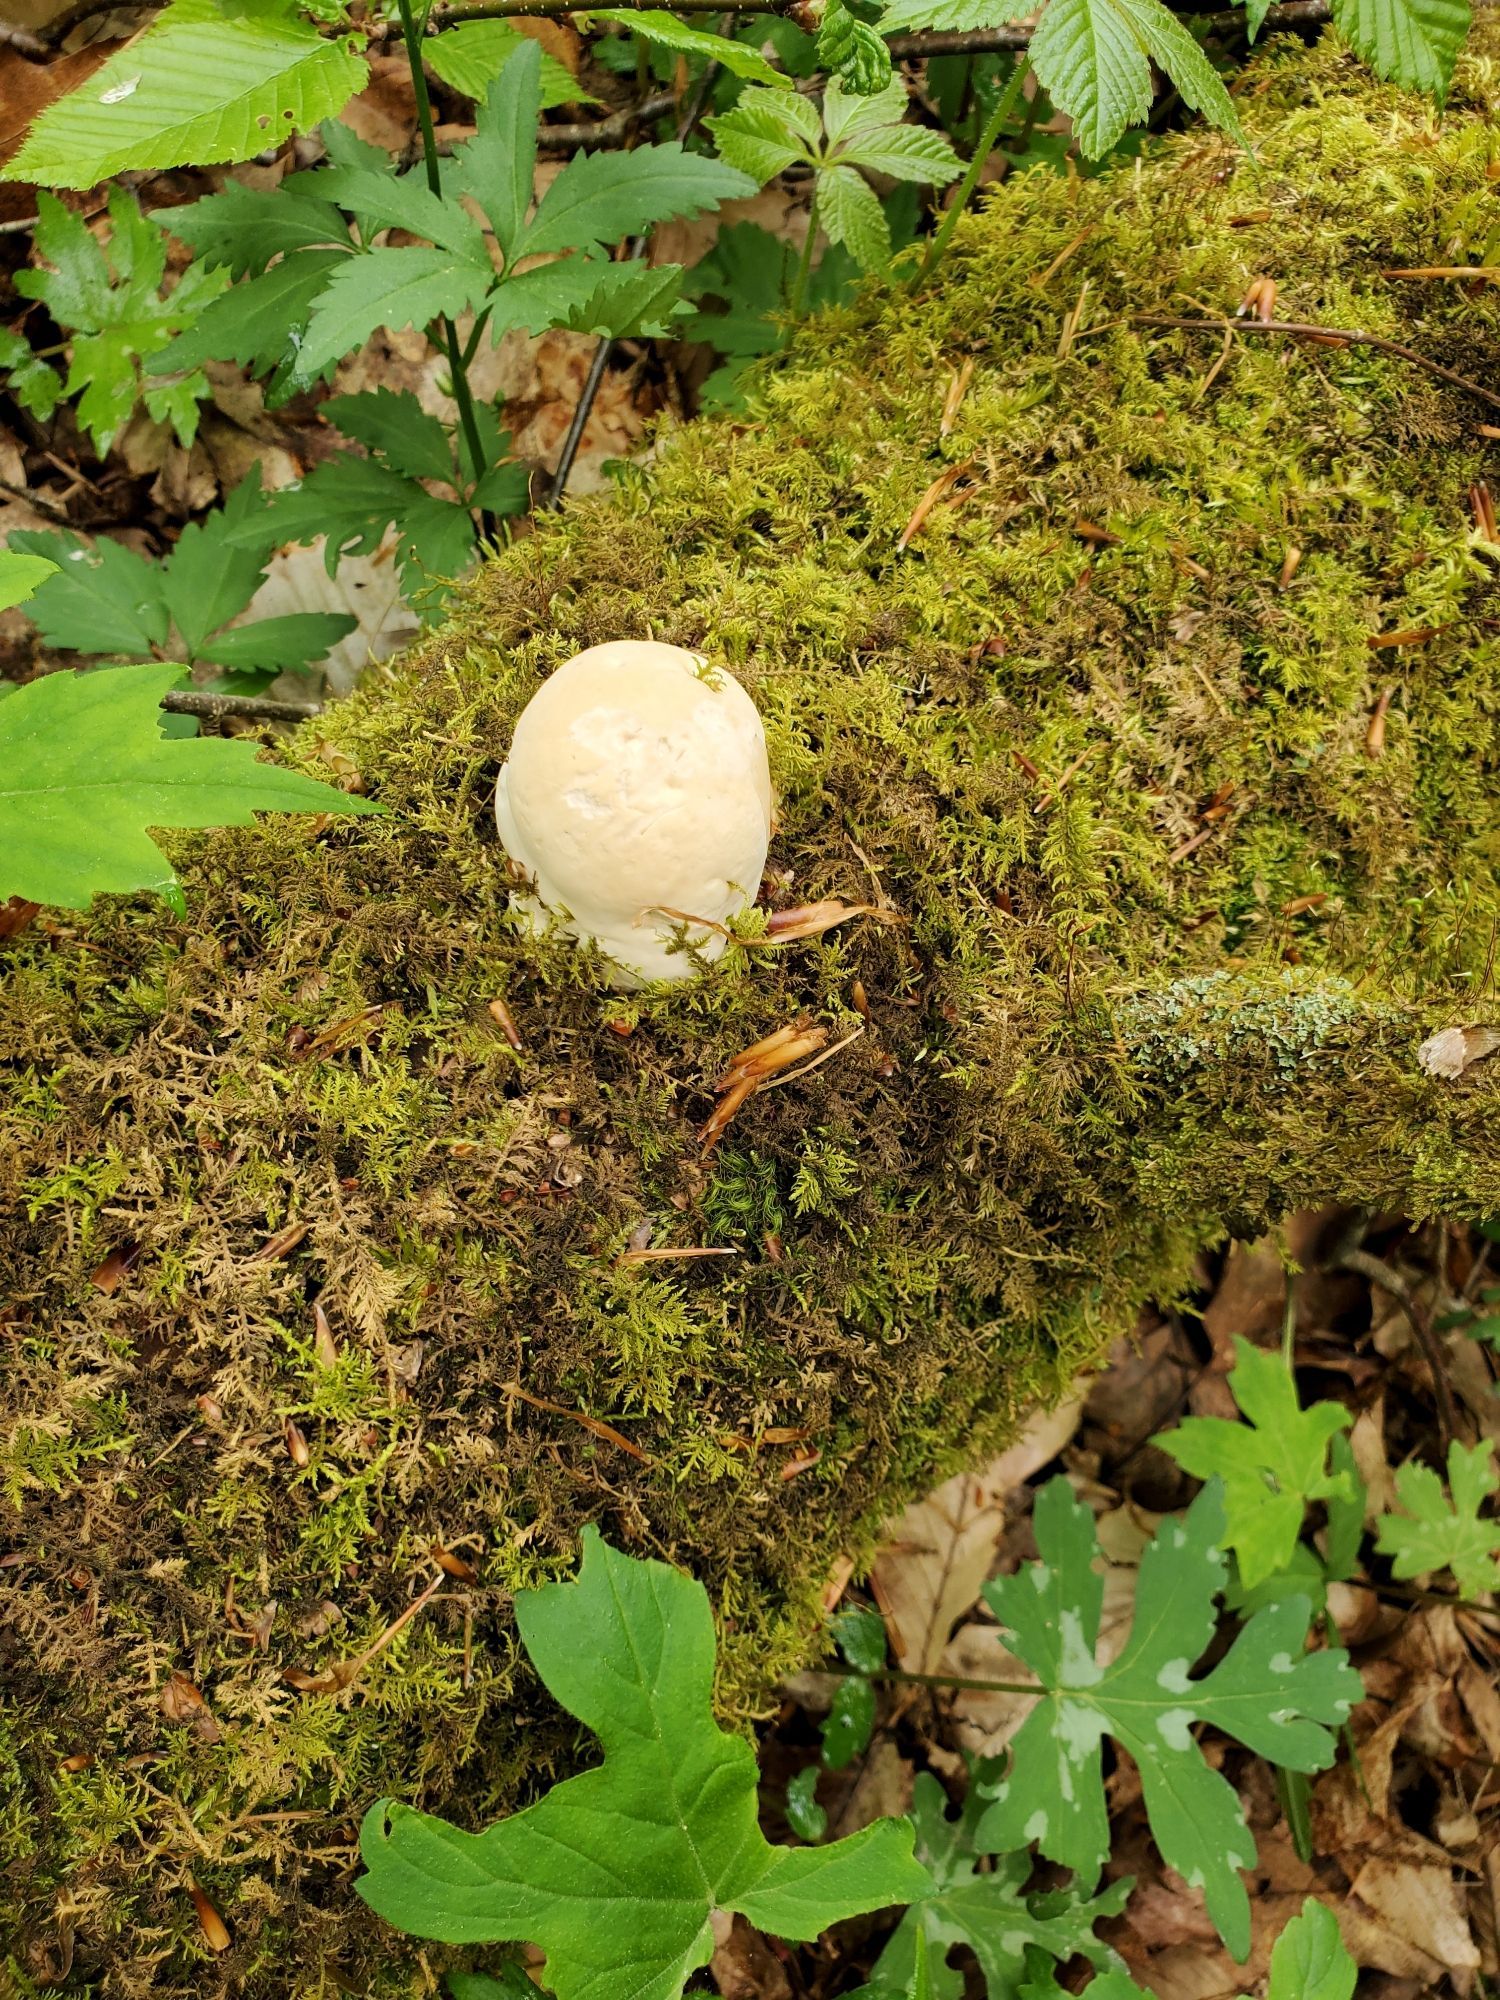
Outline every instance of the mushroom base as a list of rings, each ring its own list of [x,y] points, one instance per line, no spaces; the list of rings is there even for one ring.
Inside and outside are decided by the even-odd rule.
[[[69,1901],[74,1979],[119,1997],[410,1992],[415,1957],[352,1897],[349,1841],[362,1808],[387,1791],[479,1824],[569,1769],[581,1746],[518,1657],[510,1593],[572,1565],[581,1522],[694,1570],[723,1614],[725,1714],[748,1722],[778,1677],[816,1652],[824,1581],[908,1495],[988,1450],[1130,1327],[1144,1300],[1182,1297],[1204,1247],[1319,1201],[1469,1217],[1500,1214],[1500,1058],[1436,1080],[1414,1058],[1432,1030],[1494,1015],[1500,658],[1493,556],[1475,546],[1464,494],[1494,463],[1464,396],[1380,351],[1145,329],[1132,315],[1226,313],[1270,270],[1289,318],[1381,332],[1491,384],[1500,379],[1500,295],[1379,276],[1438,254],[1466,201],[1483,210],[1497,39],[1485,22],[1444,115],[1370,82],[1336,44],[1275,46],[1240,99],[1260,153],[1252,167],[1200,130],[1092,181],[1026,173],[962,227],[936,287],[831,313],[765,387],[766,425],[692,428],[612,505],[585,503],[490,565],[426,649],[304,732],[291,754],[326,775],[325,742],[354,762],[390,818],[174,838],[191,919],[136,900],[34,926],[6,944],[0,1242],[10,1360],[0,1383],[0,1455],[20,1562],[0,1572],[0,1925],[35,1979],[55,1961],[59,1896]],[[544,670],[588,642],[650,631],[730,663],[766,717],[782,819],[771,857],[790,901],[890,902],[900,925],[856,917],[810,942],[732,947],[701,981],[620,997],[588,955],[509,924],[489,797],[513,723]],[[869,995],[868,1029],[814,1072],[748,1101],[708,1156],[697,1136],[734,1054],[804,1015],[851,1034],[854,981]],[[338,1694],[315,1677],[367,1650],[433,1573],[434,1543],[472,1563]],[[233,1945],[206,1967],[179,1861],[226,1916]],[[903,554],[896,543],[923,494],[947,465],[969,466]],[[657,1246],[735,1256],[622,1263],[643,1230]],[[162,1701],[177,1669],[207,1705]],[[1372,637],[1432,627],[1429,641],[1371,649]],[[973,361],[947,438],[943,403]]]

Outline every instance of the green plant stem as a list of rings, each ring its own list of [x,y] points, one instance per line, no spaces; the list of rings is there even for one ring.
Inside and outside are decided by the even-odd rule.
[[[806,294],[811,270],[814,244],[818,223],[818,185],[815,177],[808,213],[807,230],[789,296],[789,311],[793,318],[802,318]]]
[[[1017,57],[1010,77],[978,139],[968,167],[957,191],[929,245],[927,252],[912,282],[914,287],[926,281],[943,257],[960,219],[974,193],[986,162],[1019,99],[1028,69],[1028,59],[1023,55]]]
[[[429,191],[442,198],[441,172],[430,99],[421,54],[428,10],[425,6],[419,19],[410,0],[397,0],[402,30],[412,81]],[[476,482],[487,471],[473,398],[467,375],[467,361],[476,349],[472,338],[467,354],[461,349],[456,326],[446,313],[438,319],[449,361],[453,393]],[[479,528],[486,537],[494,536],[497,524],[487,511],[481,511]]]

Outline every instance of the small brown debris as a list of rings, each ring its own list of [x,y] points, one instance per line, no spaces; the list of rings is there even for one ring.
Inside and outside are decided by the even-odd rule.
[[[1281,915],[1290,917],[1304,914],[1319,909],[1327,900],[1327,892],[1317,892],[1290,899],[1281,906]]]
[[[1500,267],[1483,265],[1434,265],[1430,266],[1385,269],[1381,274],[1384,278],[1403,280],[1470,280],[1495,282],[1500,279]]]
[[[304,1059],[310,1060],[320,1056],[339,1052],[365,1041],[387,1011],[385,1003],[377,1003],[326,1025],[313,1036],[302,1053]]]
[[[1122,546],[1122,538],[1093,521],[1081,518],[1074,522],[1074,534],[1080,539],[1093,545],[1106,546]]]
[[[1174,542],[1170,546],[1170,552],[1176,562],[1188,575],[1205,584],[1212,582],[1212,573],[1204,566],[1188,555],[1183,544]]]
[[[1419,1065],[1427,1074],[1451,1080],[1457,1079],[1472,1065],[1493,1054],[1500,1046],[1500,1028],[1485,1023],[1451,1027],[1435,1034],[1422,1043],[1417,1052]]]
[[[1210,825],[1180,844],[1168,857],[1169,865],[1175,864],[1189,857],[1211,838],[1215,828]]]
[[[84,1752],[76,1752],[60,1760],[59,1767],[60,1772],[67,1775],[75,1775],[86,1771],[94,1766],[96,1759],[92,1753]]]
[[[1240,229],[1264,223],[1271,219],[1272,213],[1271,208],[1258,208],[1228,217],[1228,227],[1235,229]]]
[[[430,1553],[441,1569],[449,1576],[466,1584],[473,1585],[478,1583],[479,1575],[474,1566],[439,1542],[432,1545]]]
[[[230,1947],[231,1935],[221,1915],[190,1874],[185,1880],[204,1939],[211,1951],[221,1953]]]
[[[503,999],[497,997],[488,1003],[488,1011],[501,1030],[513,1050],[520,1051],[524,1046],[523,1038],[509,1007]]]
[[[287,1669],[283,1675],[284,1680],[299,1692],[318,1694],[342,1692],[352,1685],[362,1671],[432,1599],[445,1580],[440,1572],[426,1587],[385,1629],[364,1651],[353,1657],[335,1661],[321,1673],[311,1673],[301,1669]]]
[[[314,1353],[319,1365],[327,1369],[337,1367],[339,1354],[327,1315],[320,1301],[315,1301],[313,1309],[314,1317]]]
[[[622,1038],[627,1038],[635,1032],[635,1024],[627,1020],[617,1019],[610,1019],[604,1024],[609,1031]]]
[[[1254,316],[1263,325],[1270,325],[1275,320],[1275,306],[1278,289],[1276,281],[1268,276],[1259,276],[1252,280],[1237,311],[1236,317]]]
[[[926,525],[932,513],[958,483],[974,470],[977,461],[970,459],[961,463],[947,467],[929,486],[918,501],[897,542],[897,553],[903,552]]]
[[[1383,754],[1386,730],[1386,719],[1394,692],[1394,688],[1386,687],[1378,697],[1366,731],[1364,750],[1367,757],[1377,759]]]
[[[40,905],[20,897],[12,897],[0,904],[0,941],[20,934],[30,926],[40,909]]]
[[[950,434],[973,376],[975,365],[974,356],[965,358],[950,380],[945,396],[940,425],[940,436],[945,437]]]
[[[111,1251],[93,1272],[90,1281],[95,1288],[106,1295],[112,1295],[140,1258],[142,1247],[139,1243],[128,1241]]]
[[[1231,808],[1231,804],[1236,788],[1234,782],[1229,782],[1219,787],[1202,813],[1201,818],[1206,822],[1212,824],[1226,817]]]
[[[199,1395],[195,1400],[195,1405],[207,1423],[218,1425],[224,1420],[224,1412],[222,1406],[214,1396],[206,1392]]]
[[[1303,554],[1302,550],[1294,545],[1289,545],[1285,553],[1279,575],[1278,586],[1284,592],[1290,585],[1300,566]]]
[[[624,1251],[616,1261],[616,1268],[628,1267],[647,1262],[683,1260],[696,1258],[737,1256],[741,1252],[735,1247],[696,1246],[679,1248],[665,1246]]]
[[[299,1222],[288,1225],[270,1238],[250,1255],[249,1262],[274,1262],[286,1256],[299,1245],[310,1232],[311,1224],[307,1222]]]
[[[1012,757],[1017,766],[1032,782],[1037,783],[1041,782],[1041,773],[1039,767],[1027,756],[1019,750],[1012,748]]]
[[[850,1003],[852,1008],[868,1025],[871,1021],[871,1012],[867,993],[862,981],[856,977],[852,983],[850,991]]]
[[[1429,642],[1438,635],[1440,628],[1431,626],[1421,626],[1372,635],[1367,638],[1367,647],[1372,651],[1421,645]]]
[[[784,1263],[785,1254],[780,1235],[768,1231],[763,1234],[763,1245],[768,1261],[774,1264]]]
[[[1052,786],[1035,801],[1035,809],[1039,815],[1050,810],[1056,799],[1066,788],[1100,746],[1096,743],[1090,745],[1074,759]]]
[[[501,1385],[500,1393],[514,1398],[541,1412],[569,1419],[643,1463],[650,1464],[652,1460],[642,1449],[612,1426],[583,1412],[577,1411],[548,1399],[536,1396],[521,1388],[519,1384],[512,1382]]]
[[[820,1450],[815,1449],[790,1458],[782,1466],[780,1475],[782,1482],[788,1482],[814,1467],[820,1462],[822,1454]]]
[[[1042,288],[1086,242],[1094,232],[1096,225],[1088,224],[1083,227],[1064,247],[1043,270],[1028,277],[1028,284],[1038,289]]]
[[[159,1698],[162,1711],[168,1720],[188,1727],[197,1740],[206,1744],[218,1742],[222,1732],[201,1691],[189,1677],[180,1671],[173,1671],[162,1687]]]
[[[1493,545],[1500,541],[1500,535],[1497,531],[1496,515],[1492,497],[1487,482],[1481,481],[1469,486],[1468,495],[1477,533],[1487,543]]]
[[[284,1420],[283,1436],[287,1451],[297,1469],[305,1469],[310,1462],[310,1454],[305,1435],[295,1421],[289,1417]]]

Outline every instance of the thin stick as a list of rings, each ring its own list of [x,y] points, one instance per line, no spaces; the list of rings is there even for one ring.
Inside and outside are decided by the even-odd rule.
[[[984,167],[1019,99],[1029,66],[1023,54],[1016,62],[1011,75],[977,141],[968,167],[958,189],[929,245],[923,260],[912,282],[913,288],[925,281],[941,260],[964,212],[978,185]]]
[[[1499,410],[1500,395],[1437,362],[1410,346],[1361,330],[1293,322],[1183,318],[1152,315],[1136,315],[1132,324],[1169,330],[1257,335],[1275,335],[1332,343],[1363,346],[1399,358]]]
[[[596,1418],[551,1400],[533,1395],[512,1381],[501,1385],[501,1393],[519,1400],[538,1411],[569,1419],[643,1463],[652,1463],[648,1454],[612,1426]]]
[[[677,100],[670,92],[661,92],[601,119],[569,123],[541,124],[538,128],[538,145],[543,150],[570,150],[580,147],[607,147],[622,144],[638,125],[650,123],[671,111]]]
[[[229,717],[298,723],[322,713],[322,703],[298,703],[253,696],[238,696],[191,691],[171,690],[163,697],[160,705],[165,711],[216,720]]]
[[[1382,1260],[1359,1248],[1345,1250],[1337,1261],[1339,1266],[1361,1276],[1397,1300],[1407,1318],[1432,1378],[1439,1426],[1445,1448],[1459,1433],[1460,1427],[1457,1409],[1447,1375],[1447,1360],[1442,1343],[1429,1317],[1399,1273]]]

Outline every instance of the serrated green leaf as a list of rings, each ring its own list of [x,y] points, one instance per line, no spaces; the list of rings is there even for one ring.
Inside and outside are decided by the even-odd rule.
[[[818,109],[797,92],[781,93],[751,86],[730,111],[703,121],[712,133],[723,160],[761,186],[798,160],[812,165],[818,160],[822,129]]]
[[[460,203],[437,196],[415,171],[398,176],[390,172],[331,165],[292,176],[286,185],[295,193],[313,193],[360,217],[363,235],[394,227],[428,240],[466,262],[490,269],[482,231]]]
[[[450,26],[423,41],[423,56],[426,67],[451,88],[481,104],[512,54],[529,39],[507,21],[494,19]],[[560,60],[541,53],[539,68],[539,110],[573,103],[593,104],[599,102]]]
[[[195,657],[233,670],[271,673],[308,668],[357,627],[358,620],[349,614],[308,612],[258,619],[248,624],[217,632],[203,644]]]
[[[148,30],[112,57],[80,86],[50,106],[33,124],[21,148],[0,171],[0,178],[84,189],[123,173],[245,160],[333,115],[366,83],[368,71],[350,36],[326,38],[289,9],[258,0],[173,0]]]
[[[276,257],[287,258],[295,252],[348,246],[348,225],[337,207],[311,190],[296,193],[283,185],[273,192],[254,190],[230,181],[222,192],[170,210],[167,219],[171,233],[189,245],[207,266],[225,266],[236,279],[264,272]]]
[[[1475,1597],[1500,1587],[1500,1520],[1479,1517],[1480,1505],[1500,1484],[1494,1465],[1493,1447],[1487,1440],[1468,1449],[1455,1439],[1449,1446],[1448,1467],[1451,1498],[1444,1494],[1440,1477],[1428,1467],[1415,1463],[1400,1468],[1395,1476],[1397,1498],[1406,1515],[1387,1514],[1379,1521],[1376,1548],[1393,1558],[1393,1575],[1403,1580],[1446,1568],[1452,1571],[1465,1597]]]
[[[341,554],[372,554],[393,524],[398,532],[398,559],[407,596],[416,597],[424,581],[453,577],[469,566],[476,532],[467,507],[430,495],[425,488],[375,460],[351,455],[334,458],[317,467],[299,486],[278,491],[271,502],[269,521],[281,539],[290,543],[314,542],[326,536],[325,567],[333,576]]]
[[[1081,149],[1087,157],[1098,158],[1115,145],[1129,125],[1146,121],[1154,100],[1151,60],[1161,63],[1188,103],[1245,144],[1235,109],[1222,82],[1187,29],[1159,0],[1050,0],[1029,45],[1033,71],[1058,108],[1072,118]]]
[[[550,185],[515,247],[516,258],[604,246],[644,230],[650,224],[672,219],[690,219],[717,207],[721,202],[754,193],[757,186],[726,161],[688,152],[678,141],[669,141],[624,153],[580,152]]]
[[[932,29],[951,32],[966,32],[1008,24],[1034,11],[1024,0],[893,0],[882,12],[880,23],[881,32],[887,35]]]
[[[607,21],[631,30],[654,44],[682,54],[694,55],[715,61],[735,76],[778,89],[790,89],[792,80],[771,65],[757,48],[690,26],[668,11],[652,9],[622,10],[595,11],[595,21]]]
[[[524,514],[530,505],[531,474],[528,467],[518,461],[494,466],[483,475],[472,491],[471,503],[491,514],[502,517]]]
[[[1469,0],[1334,0],[1333,17],[1337,29],[1354,50],[1381,76],[1409,88],[1420,90],[1441,99],[1446,96],[1457,57],[1472,25]]]
[[[973,1952],[986,1981],[990,2000],[1010,2000],[1034,1953],[1062,1962],[1083,1954],[1097,1967],[1117,1964],[1114,1953],[1093,1934],[1098,1920],[1121,1912],[1133,1883],[1118,1881],[1095,1899],[1078,1893],[1024,1893],[1032,1862],[1028,1853],[1002,1855],[986,1870],[981,1862],[990,1850],[976,1840],[984,1805],[974,1784],[961,1814],[950,1818],[943,1788],[929,1772],[916,1778],[911,1815],[917,1831],[916,1856],[930,1869],[932,1889],[909,1909],[877,1961],[867,1986],[850,2000],[901,2000],[914,1990],[924,1946],[932,2000],[961,2000],[966,1984],[963,1972],[947,1963],[951,1948],[961,1945]]]
[[[832,242],[845,246],[863,272],[882,271],[889,263],[892,249],[889,226],[876,194],[853,167],[840,165],[820,170],[817,181],[818,219]]]
[[[690,1974],[710,1960],[713,1911],[739,1912],[760,1929],[800,1940],[844,1917],[923,1894],[929,1877],[912,1859],[910,1824],[885,1820],[828,1847],[790,1850],[767,1845],[757,1823],[755,1754],[748,1740],[722,1732],[713,1719],[714,1629],[707,1594],[696,1582],[658,1562],[636,1561],[613,1550],[588,1526],[577,1580],[517,1594],[515,1614],[525,1648],[547,1688],[603,1742],[604,1763],[555,1787],[535,1804],[475,1836],[385,1800],[367,1814],[360,1838],[366,1870],[355,1886],[369,1905],[405,1930],[453,1942],[524,1938],[546,1952],[548,1981],[560,2000],[676,2000]]]
[[[27,613],[50,645],[95,654],[151,654],[168,643],[170,628],[160,569],[117,541],[102,536],[92,548],[71,532],[25,531],[9,535],[10,548],[50,560],[57,568],[35,592]]]
[[[652,266],[637,258],[620,263],[588,265],[595,279],[587,294],[553,318],[552,323],[570,330],[614,338],[670,332],[681,301],[682,267],[671,264]]]
[[[1243,1959],[1250,1947],[1249,1904],[1238,1870],[1254,1865],[1255,1849],[1236,1792],[1203,1760],[1190,1729],[1206,1720],[1259,1754],[1293,1771],[1316,1771],[1331,1763],[1336,1749],[1328,1728],[1345,1720],[1362,1687],[1342,1650],[1303,1655],[1309,1605],[1297,1597],[1261,1610],[1243,1627],[1227,1656],[1200,1681],[1189,1678],[1215,1628],[1215,1600],[1224,1583],[1224,1501],[1217,1482],[1206,1487],[1182,1520],[1165,1523],[1141,1560],[1131,1636],[1121,1655],[1106,1667],[1095,1658],[1104,1584],[1093,1567],[1097,1546],[1091,1515],[1060,1476],[1040,1492],[1034,1516],[1041,1563],[985,1587],[984,1598],[1012,1635],[1012,1648],[1037,1675],[1045,1692],[1012,1743],[1012,1762],[978,1833],[991,1851],[1010,1852],[1032,1841],[1086,1882],[1096,1880],[1110,1844],[1101,1773],[1101,1743],[1108,1734],[1127,1747],[1140,1769],[1148,1820],[1164,1859],[1205,1895],[1208,1910],[1233,1954]]]
[[[1235,1554],[1242,1584],[1249,1590],[1289,1565],[1301,1535],[1307,1505],[1316,1500],[1351,1497],[1351,1480],[1329,1470],[1330,1441],[1350,1426],[1350,1414],[1342,1405],[1324,1400],[1302,1411],[1291,1374],[1282,1358],[1236,1337],[1237,1363],[1227,1382],[1246,1423],[1235,1423],[1219,1418],[1189,1418],[1157,1442],[1185,1470],[1202,1480],[1217,1476],[1223,1481],[1226,1513],[1225,1546]]]
[[[256,811],[368,812],[382,809],[288,768],[258,761],[256,745],[229,738],[164,739],[159,726],[159,700],[180,679],[181,666],[149,662],[115,669],[48,675],[21,688],[0,707],[0,900],[16,895],[41,904],[85,909],[97,893],[175,892],[178,878],[146,829],[250,824]]]
[[[963,163],[948,140],[938,132],[907,124],[899,124],[863,134],[840,149],[840,157],[866,170],[898,180],[944,186],[963,171]]]
[[[495,276],[487,262],[483,267],[434,246],[381,247],[344,260],[319,295],[299,350],[294,374],[307,383],[330,364],[357,350],[378,329],[424,328],[442,314],[452,317],[480,304]]]
[[[832,80],[855,96],[868,97],[883,93],[892,80],[892,59],[880,32],[859,17],[845,0],[825,0],[816,46],[818,65],[830,73]]]
[[[236,361],[261,377],[274,372],[295,353],[292,343],[335,270],[353,253],[332,249],[311,249],[288,254],[262,274],[242,281],[209,302],[190,327],[144,361],[147,375],[195,368],[210,360]]]
[[[23,553],[6,548],[0,550],[0,610],[9,609],[29,599],[46,579],[56,573],[58,564],[43,556]]]
[[[475,137],[456,147],[448,163],[445,185],[455,193],[468,192],[489,220],[508,266],[533,199],[540,92],[541,51],[535,42],[523,37],[504,65],[477,112]]]
[[[160,568],[165,602],[192,662],[201,657],[207,636],[245,609],[264,577],[265,569],[261,550],[233,544],[227,537],[243,524],[247,509],[243,504],[184,527],[170,556]],[[249,490],[258,499],[258,480],[253,487],[247,481],[231,495],[231,504]]]
[[[322,414],[344,434],[352,437],[406,478],[453,482],[454,462],[448,432],[439,419],[423,409],[414,393],[381,387],[372,391],[330,398],[322,407]]]

